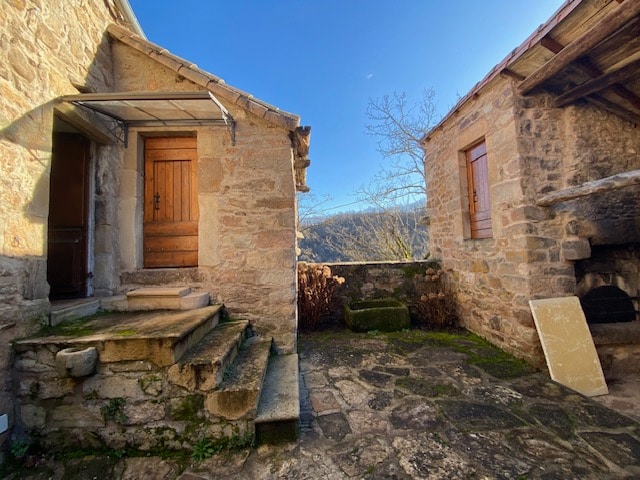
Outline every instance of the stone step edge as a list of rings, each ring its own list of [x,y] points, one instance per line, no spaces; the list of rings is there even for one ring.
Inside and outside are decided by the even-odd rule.
[[[139,301],[144,303],[156,299],[179,302],[170,308],[166,306],[156,309],[161,310],[190,310],[204,307],[211,304],[211,296],[209,292],[193,292],[181,297],[152,297],[148,296],[132,297],[128,297],[125,295],[118,295],[100,298],[100,309],[106,311],[150,311],[155,309],[150,307],[140,308],[136,308],[135,303]]]
[[[202,321],[196,326],[184,332],[173,344],[173,349],[175,361],[179,362],[182,357],[195,347],[208,335],[215,330],[220,323],[221,313],[224,307],[221,303],[204,308],[211,310],[207,318]],[[202,311],[202,309],[194,309],[192,312]]]
[[[300,402],[299,389],[299,378],[298,357],[296,353],[271,356],[267,369],[256,418],[254,422],[255,432],[255,440],[257,444],[271,444],[297,441],[299,434]]]
[[[238,420],[242,418],[247,418],[253,420],[256,416],[259,401],[272,349],[273,339],[256,336],[248,338],[242,346],[233,363],[225,370],[222,381],[217,390],[207,396],[207,408],[209,412],[223,417],[229,420]]]
[[[183,297],[191,293],[191,287],[142,287],[125,293],[128,298],[152,298],[157,297],[162,298]]]
[[[169,370],[170,382],[192,391],[198,390],[213,391],[222,383],[224,371],[235,359],[240,347],[244,342],[250,325],[248,321],[220,322],[215,329],[210,331],[196,344],[186,350]],[[201,376],[206,370],[209,374],[206,379]]]
[[[51,326],[55,326],[61,323],[93,315],[100,309],[100,300],[96,298],[95,300],[90,301],[75,305],[58,308],[52,308],[50,315],[50,320],[49,322]]]

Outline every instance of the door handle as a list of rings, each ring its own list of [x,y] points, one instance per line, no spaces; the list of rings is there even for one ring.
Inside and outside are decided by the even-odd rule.
[[[160,210],[160,194],[158,193],[157,192],[154,196],[154,206],[155,210]]]

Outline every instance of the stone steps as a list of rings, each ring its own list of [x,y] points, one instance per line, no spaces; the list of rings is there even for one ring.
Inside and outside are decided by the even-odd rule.
[[[201,308],[210,304],[210,295],[206,292],[193,292],[190,287],[145,287],[135,289],[130,291],[125,295],[101,298],[101,309],[111,311],[143,311],[166,310],[187,310]]]
[[[226,322],[221,324],[204,338],[168,370],[169,382],[191,391],[211,392],[217,389],[223,381],[225,370],[230,367],[249,333],[249,321],[240,321],[236,322]]]
[[[255,436],[257,444],[290,442],[297,441],[299,430],[300,406],[298,356],[297,354],[271,356],[269,363],[255,421]]]
[[[243,418],[255,419],[272,346],[272,340],[255,336],[249,338],[241,348],[234,363],[227,368],[223,377],[223,381],[217,390],[208,396],[206,403],[207,411],[219,415],[229,420],[237,420]]]
[[[16,343],[16,350],[20,350],[46,345],[52,345],[58,348],[86,348],[92,346],[97,348],[101,363],[108,363],[128,361],[149,361],[158,366],[169,366],[180,360],[185,353],[217,326],[222,305],[216,305],[188,311],[173,311],[126,313],[108,313],[88,318],[82,325],[82,330],[88,333],[79,336],[71,326],[67,335],[63,324],[56,335],[21,340]]]

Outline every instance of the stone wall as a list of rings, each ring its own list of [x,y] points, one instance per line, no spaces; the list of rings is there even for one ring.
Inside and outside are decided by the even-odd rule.
[[[145,136],[179,134],[196,136],[198,153],[199,247],[198,268],[184,279],[226,305],[232,315],[251,319],[261,334],[274,336],[278,348],[286,352],[295,351],[296,313],[295,307],[296,269],[296,205],[292,144],[288,129],[274,125],[233,104],[221,100],[236,122],[235,145],[228,130],[225,126],[161,128],[131,128],[123,166],[116,181],[121,191],[120,202],[116,213],[119,236],[117,246],[121,260],[118,271],[127,272],[125,283],[117,288],[122,291],[132,288],[135,283],[163,283],[163,273],[153,276],[152,272],[134,273],[142,269],[143,161],[143,141]],[[115,63],[115,83],[117,91],[200,91],[201,87],[128,46],[115,42],[113,48]]]
[[[530,264],[546,245],[531,230],[531,219],[545,213],[526,203],[524,195],[528,180],[522,177],[522,159],[518,148],[513,86],[509,80],[496,77],[481,94],[471,99],[434,132],[425,144],[428,196],[428,213],[430,217],[430,250],[433,257],[442,262],[443,269],[449,274],[456,293],[462,323],[471,330],[489,339],[505,350],[516,354],[537,365],[542,362],[542,353],[528,304],[532,292],[529,282]],[[465,151],[480,140],[485,140],[487,147],[493,239],[471,239],[470,234]]]
[[[11,340],[32,333],[49,310],[46,274],[46,249],[52,131],[54,127],[54,113],[64,120],[82,123],[82,114],[56,104],[54,100],[61,95],[78,93],[78,86],[94,91],[109,91],[113,85],[110,47],[104,33],[110,23],[125,23],[113,0],[95,0],[79,2],[64,0],[48,0],[44,2],[21,0],[3,0],[0,18],[0,100],[0,238],[0,414],[9,414],[9,422],[13,422],[13,402],[9,392],[8,372]],[[97,172],[107,172],[113,156],[113,147],[96,147],[95,163]],[[94,134],[104,140],[108,135],[93,128]],[[0,449],[6,441],[6,435],[0,435]]]
[[[639,190],[633,188],[610,195],[592,196],[551,207],[539,207],[536,201],[544,194],[639,167],[640,137],[632,125],[594,106],[582,104],[561,108],[553,108],[553,97],[543,94],[520,98],[513,89],[512,80],[497,77],[447,119],[425,143],[431,247],[432,254],[453,277],[464,325],[502,347],[536,365],[543,365],[543,356],[528,304],[529,299],[573,295],[577,292],[574,261],[590,256],[590,242],[606,241],[605,236],[621,238],[620,231],[628,231],[638,217],[637,200],[630,201]],[[493,239],[471,240],[468,231],[468,215],[464,150],[483,138],[487,144]],[[614,223],[601,224],[603,219],[611,219]]]
[[[429,260],[410,262],[367,262],[327,263],[333,274],[344,278],[345,282],[341,291],[342,295],[353,301],[392,298],[410,304],[415,298],[417,293],[422,290],[430,279],[425,276],[427,269],[438,269],[437,262]]]
[[[198,382],[193,381],[193,376],[181,372],[178,364],[167,366],[149,360],[129,361],[117,359],[117,355],[106,362],[101,354],[95,370],[86,376],[68,376],[60,373],[55,355],[62,349],[56,344],[43,344],[38,346],[17,346],[15,367],[16,379],[15,390],[20,409],[21,425],[34,443],[52,451],[67,451],[80,448],[97,450],[105,448],[119,450],[130,448],[142,450],[192,450],[199,440],[208,439],[219,441],[230,438],[251,440],[254,428],[252,420],[243,417],[228,421],[220,415],[210,387],[219,373],[211,368],[199,370]],[[98,343],[95,348],[102,353],[105,347]]]

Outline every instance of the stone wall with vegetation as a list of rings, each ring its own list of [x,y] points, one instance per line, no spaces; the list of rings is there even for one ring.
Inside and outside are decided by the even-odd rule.
[[[44,2],[32,2],[21,0],[2,0],[0,20],[0,101],[0,238],[0,414],[9,414],[10,425],[13,421],[13,402],[8,390],[9,382],[7,376],[10,358],[10,341],[33,331],[49,310],[48,296],[49,288],[46,277],[46,249],[52,133],[54,112],[64,119],[67,113],[77,120],[82,115],[64,109],[54,100],[61,95],[78,93],[78,87],[94,91],[108,91],[113,85],[110,47],[104,32],[110,23],[125,23],[113,0],[94,2],[70,2],[66,0],[48,0]],[[106,175],[113,156],[111,147],[96,147],[94,163],[98,175]],[[104,265],[116,263],[110,254]],[[105,207],[108,212],[109,195],[105,192]],[[0,449],[6,440],[6,435],[0,435]],[[112,238],[102,239],[105,244],[111,244]]]
[[[412,262],[367,262],[327,263],[333,275],[337,275],[345,279],[341,293],[345,297],[352,301],[392,298],[407,303],[411,303],[425,283],[431,280],[425,277],[427,269],[438,267],[436,262],[429,260]]]
[[[450,328],[458,325],[457,310],[448,279],[443,273],[438,262],[431,260],[410,262],[357,262],[321,264],[330,268],[331,275],[340,279],[340,284],[337,293],[342,299],[332,305],[332,317],[343,320],[343,302],[352,302],[382,299],[396,299],[407,305],[413,326],[429,328]],[[305,319],[301,313],[300,323],[304,326]],[[312,266],[320,264],[308,264]]]
[[[228,420],[220,416],[211,386],[216,386],[216,378],[220,373],[211,368],[202,368],[197,374],[191,369],[181,369],[179,364],[164,366],[150,360],[136,361],[119,360],[116,356],[107,361],[102,352],[95,371],[86,376],[74,377],[61,373],[56,355],[61,349],[53,344],[16,346],[15,375],[15,388],[20,411],[21,426],[30,437],[30,441],[52,451],[70,451],[76,449],[110,449],[123,451],[127,449],[158,452],[196,450],[198,443],[212,438],[221,443],[232,441],[245,446],[253,437],[253,421],[239,416],[236,420]],[[103,351],[103,346],[97,345],[98,350]]]

